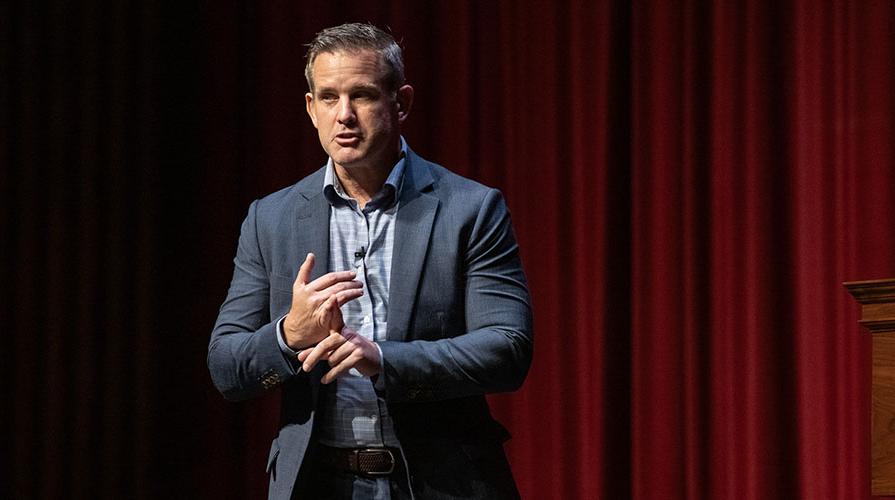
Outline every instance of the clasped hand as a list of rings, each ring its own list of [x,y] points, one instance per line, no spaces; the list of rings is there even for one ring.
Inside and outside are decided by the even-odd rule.
[[[309,282],[315,259],[314,254],[308,254],[300,268],[294,284],[291,308],[283,323],[286,344],[297,350],[305,349],[298,355],[298,360],[303,363],[303,371],[311,371],[319,360],[327,360],[332,368],[322,379],[322,383],[329,383],[353,367],[365,376],[373,376],[380,371],[380,351],[374,343],[344,325],[340,309],[342,305],[363,295],[363,284],[353,278],[357,276],[353,270],[329,273]]]
[[[298,354],[298,360],[303,363],[302,369],[308,373],[321,360],[327,360],[331,368],[321,379],[321,383],[328,384],[352,368],[357,369],[363,376],[372,377],[380,372],[380,351],[374,343],[355,331],[344,326],[341,332],[332,331],[328,337],[311,349],[307,349]]]

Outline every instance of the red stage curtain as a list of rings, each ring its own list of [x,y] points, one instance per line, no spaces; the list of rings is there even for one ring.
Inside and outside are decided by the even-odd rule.
[[[262,4],[253,9],[252,139],[234,134],[247,148],[258,194],[289,182],[323,161],[301,109],[301,45],[321,26],[352,19],[370,19],[390,26],[405,39],[409,76],[419,93],[406,135],[419,153],[503,190],[509,200],[536,304],[536,357],[530,377],[521,392],[492,398],[495,411],[515,434],[508,449],[519,484],[526,498],[744,499],[857,498],[869,496],[868,335],[857,328],[856,307],[840,284],[845,280],[895,275],[895,23],[895,7],[889,2],[600,2],[444,2],[425,7],[394,1],[386,8],[343,12],[320,5],[308,10]]]
[[[82,2],[15,3],[0,5],[0,225],[0,257],[5,264],[0,291],[5,338],[0,368],[6,470],[0,473],[0,498],[264,498],[267,482],[263,467],[278,418],[276,397],[231,405],[213,390],[204,364],[207,338],[230,277],[239,224],[251,200],[293,182],[325,161],[304,110],[303,45],[322,27],[358,19],[388,26],[404,40],[409,80],[418,92],[405,137],[419,154],[504,191],[512,213],[535,304],[535,360],[522,390],[490,398],[495,413],[515,435],[506,448],[524,498],[720,500],[856,499],[869,497],[869,335],[857,326],[858,309],[840,282],[895,276],[895,3],[886,0],[682,1],[339,1],[128,4],[89,0]]]

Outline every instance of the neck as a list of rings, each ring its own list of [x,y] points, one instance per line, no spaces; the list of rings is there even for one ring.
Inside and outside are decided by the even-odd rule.
[[[380,191],[401,152],[396,148],[393,154],[383,159],[365,164],[357,164],[347,167],[334,162],[334,171],[347,195],[356,200],[362,208]]]
[[[334,170],[346,194],[357,201],[362,208],[383,186],[390,172],[390,167],[354,167],[348,168],[334,163]]]

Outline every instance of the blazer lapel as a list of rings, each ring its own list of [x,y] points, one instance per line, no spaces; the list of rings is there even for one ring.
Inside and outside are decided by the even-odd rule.
[[[328,272],[329,256],[329,240],[330,206],[322,192],[323,178],[321,169],[320,175],[315,175],[303,184],[304,189],[299,189],[299,196],[294,210],[292,234],[294,244],[290,247],[306,252],[311,252],[315,254],[316,260],[311,279],[315,279]],[[297,274],[298,269],[304,261],[306,253],[294,255],[293,276]]]
[[[323,193],[323,169],[301,184],[292,219],[292,228],[293,248],[299,253],[293,256],[293,269],[292,276],[296,276],[299,268],[304,261],[308,252],[315,253],[316,262],[311,274],[311,280],[315,279],[328,272],[330,243],[329,238],[329,229],[331,212],[329,203]],[[327,363],[319,363],[311,373],[312,380],[318,381],[328,370]],[[321,384],[314,382],[311,386],[313,400],[317,401]]]
[[[438,199],[427,192],[434,181],[425,163],[413,153],[409,151],[402,190],[400,196],[395,230],[389,289],[387,340],[405,341],[411,314],[415,305],[419,281],[430,242],[431,231],[439,203]]]

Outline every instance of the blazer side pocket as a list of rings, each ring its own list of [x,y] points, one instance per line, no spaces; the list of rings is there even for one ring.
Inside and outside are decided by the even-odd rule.
[[[276,469],[275,464],[280,450],[277,439],[274,439],[272,442],[268,460],[267,462],[266,471],[267,473],[272,475],[272,478],[275,482]]]

